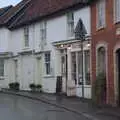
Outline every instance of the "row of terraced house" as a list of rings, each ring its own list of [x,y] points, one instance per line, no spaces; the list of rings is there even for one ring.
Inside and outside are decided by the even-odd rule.
[[[73,96],[83,97],[83,91],[84,93],[84,97],[90,99],[92,98],[92,92],[93,84],[97,78],[98,73],[105,73],[105,87],[103,92],[105,103],[113,105],[119,105],[120,101],[120,23],[120,0],[23,0],[15,6],[8,6],[0,9],[0,88],[8,88],[8,84],[14,82],[20,82],[20,90],[30,90],[29,87],[30,83],[41,84],[42,86],[42,91],[49,93],[56,93],[57,82],[58,76],[61,76],[62,84],[61,92],[66,94],[69,96]],[[85,27],[87,33],[85,37],[85,41],[83,43],[83,50],[81,50],[81,40],[75,39],[75,28],[79,22],[81,19]]]

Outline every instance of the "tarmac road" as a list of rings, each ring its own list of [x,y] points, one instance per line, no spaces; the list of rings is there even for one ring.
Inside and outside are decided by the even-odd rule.
[[[0,120],[89,120],[89,119],[81,115],[78,115],[74,113],[67,111],[66,110],[55,107],[48,104],[43,103],[38,101],[33,100],[22,97],[10,95],[0,93]]]

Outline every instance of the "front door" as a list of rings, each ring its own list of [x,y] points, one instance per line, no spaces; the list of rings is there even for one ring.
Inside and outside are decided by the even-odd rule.
[[[117,76],[118,80],[117,78],[118,82],[118,104],[120,107],[120,50],[118,50],[117,53],[117,73],[118,73],[117,75],[118,77]]]

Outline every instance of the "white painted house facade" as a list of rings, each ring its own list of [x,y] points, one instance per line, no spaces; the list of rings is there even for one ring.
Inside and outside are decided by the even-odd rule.
[[[8,84],[12,82],[20,82],[20,90],[29,90],[29,84],[33,83],[38,84],[42,84],[43,88],[42,88],[44,92],[52,93],[56,93],[56,88],[57,76],[62,76],[62,92],[69,94],[67,95],[73,94],[80,97],[82,96],[81,73],[81,51],[80,47],[81,43],[80,41],[75,39],[74,34],[74,30],[80,18],[83,22],[87,31],[87,36],[83,46],[84,52],[83,59],[84,63],[83,67],[84,73],[84,96],[87,98],[91,98],[90,65],[90,39],[91,33],[90,22],[91,24],[90,17],[90,8],[87,4],[86,6],[75,9],[69,10],[59,15],[53,17],[47,18],[26,24],[19,27],[13,29],[9,29],[4,26],[0,28],[0,76],[1,74],[0,81],[0,86],[4,88],[8,87]],[[69,89],[74,89],[71,94]],[[14,23],[10,26],[14,25]]]

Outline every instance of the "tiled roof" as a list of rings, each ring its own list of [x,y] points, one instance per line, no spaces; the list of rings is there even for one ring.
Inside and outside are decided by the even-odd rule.
[[[3,8],[0,8],[0,16],[4,15],[4,14],[10,10],[13,6],[11,5],[9,6],[7,6]]]
[[[39,20],[49,15],[49,16],[60,11],[70,8],[79,4],[80,5],[82,5],[82,7],[88,3],[88,0],[24,0],[10,10],[8,13],[1,17],[0,18],[0,25],[2,24],[6,24],[6,22],[10,29],[11,28],[16,28],[14,27],[18,26],[29,23],[31,21]]]
[[[19,9],[23,8],[21,7],[25,5],[28,0],[24,0],[15,6],[10,8],[6,13],[1,16],[0,17],[0,26],[3,25],[7,24],[7,22],[11,19],[13,18],[11,17],[15,17],[15,14],[21,10]]]
[[[86,5],[88,2],[88,0],[31,0],[31,1],[28,7],[24,9],[23,13],[21,13],[21,17],[20,17],[15,21],[13,23],[10,27],[16,28],[14,27],[19,26],[23,24],[26,24],[31,21],[38,20],[39,20],[46,16],[50,15],[54,13],[56,13],[62,10],[64,10],[68,8],[72,7],[79,4],[82,5]]]

